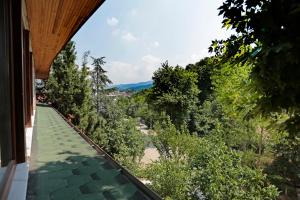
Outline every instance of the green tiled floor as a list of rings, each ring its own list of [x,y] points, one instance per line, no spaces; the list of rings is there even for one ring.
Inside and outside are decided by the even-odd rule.
[[[34,138],[33,137],[32,155],[30,175],[27,194],[27,199],[32,200],[36,199],[41,200],[69,200],[73,199],[92,200],[96,199],[119,200],[138,200],[149,199],[132,183],[115,167],[107,160],[99,154],[60,117],[52,108],[45,106],[37,106],[37,111]]]

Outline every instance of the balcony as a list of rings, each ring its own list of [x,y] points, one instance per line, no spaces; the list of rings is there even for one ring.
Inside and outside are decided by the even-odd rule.
[[[160,199],[160,198],[119,165],[103,151],[97,147],[90,144],[88,139],[84,138],[65,121],[53,108],[43,105],[38,105],[36,111],[36,117],[33,136],[31,156],[29,177],[27,193],[27,199],[32,200],[36,199],[49,200],[53,199],[57,200],[62,199],[78,199],[82,200],[87,199],[96,199],[123,200],[128,199],[132,200],[155,199]]]
[[[150,190],[84,135],[79,133],[60,116],[55,110],[50,107],[40,105],[36,107],[34,78],[47,79],[49,74],[51,64],[55,56],[98,8],[103,4],[104,0],[59,0],[55,1],[43,0],[2,0],[0,4],[0,85],[1,126],[0,143],[0,199],[20,200],[25,199],[98,199],[161,199],[155,193]],[[27,188],[28,166],[30,166],[29,182]],[[36,116],[34,126],[33,126],[34,112]],[[33,142],[31,139],[33,129]]]

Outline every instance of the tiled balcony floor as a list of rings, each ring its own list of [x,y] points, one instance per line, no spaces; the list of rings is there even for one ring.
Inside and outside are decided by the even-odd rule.
[[[120,172],[121,170],[113,166],[110,162],[100,155],[77,133],[51,108],[46,106],[37,106],[37,110],[35,124],[35,132],[33,137],[32,154],[30,164],[30,175],[27,196],[27,200],[72,200],[70,199],[91,200],[97,199],[118,200],[137,200],[150,199],[142,192]]]

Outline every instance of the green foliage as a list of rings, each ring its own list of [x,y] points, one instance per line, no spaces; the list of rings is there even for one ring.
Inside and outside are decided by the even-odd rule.
[[[189,120],[189,116],[191,108],[197,103],[197,97],[199,93],[199,89],[197,87],[197,74],[193,72],[188,71],[178,66],[174,67],[169,66],[167,62],[162,64],[162,67],[155,72],[153,77],[154,85],[151,92],[149,96],[151,104],[159,111],[164,111],[168,115],[169,115],[173,123],[178,127],[182,126],[184,124]]]
[[[192,199],[190,194],[191,188],[191,171],[188,165],[184,162],[179,160],[173,159],[162,159],[158,162],[153,164],[146,170],[147,178],[152,181],[150,187],[163,197],[164,199],[169,200],[187,200]]]
[[[197,74],[197,86],[200,91],[199,96],[198,94],[199,102],[201,104],[211,96],[213,92],[212,83],[212,75],[214,70],[219,68],[220,62],[219,62],[217,57],[207,57],[194,64],[190,64],[186,66],[186,70],[193,72]]]
[[[195,106],[192,111],[191,114],[191,119],[189,123],[188,124],[189,131],[199,136],[203,136],[211,134],[217,129],[219,129],[224,126],[225,121],[224,114],[223,114],[221,106],[214,100],[206,100],[199,106]]]
[[[90,116],[94,119],[90,118],[90,124],[94,125],[93,126],[89,131],[89,134],[93,141],[97,143],[101,148],[106,149],[109,145],[109,136],[107,133],[106,126],[107,122],[104,118],[100,116],[94,115],[95,116]]]
[[[110,154],[116,158],[122,163],[128,166],[130,163],[134,163],[138,161],[143,154],[145,146],[142,133],[136,128],[137,124],[136,120],[126,115],[125,110],[120,105],[119,100],[113,101],[107,97],[105,102],[102,102],[105,108],[98,115],[98,120],[97,127],[91,132],[91,136],[96,143],[98,144]]]
[[[81,70],[79,72],[79,85],[80,91],[77,97],[78,104],[79,113],[79,127],[84,130],[89,126],[89,114],[87,113],[90,113],[92,109],[92,91],[90,86],[91,82],[89,78],[89,69],[87,66],[87,57],[89,54],[89,52],[86,52],[83,57],[83,61]]]
[[[47,94],[49,99],[56,108],[67,117],[71,117],[72,121],[75,125],[80,125],[81,128],[85,129],[88,125],[87,119],[89,111],[91,110],[90,83],[88,79],[88,70],[85,65],[80,71],[75,63],[76,57],[75,45],[74,42],[69,42],[66,46],[56,58],[52,64],[52,68],[49,79],[46,84]]]
[[[188,160],[194,153],[197,147],[197,137],[195,136],[190,135],[185,126],[182,127],[181,130],[177,130],[174,124],[173,125],[168,117],[167,119],[159,122],[155,125],[154,129],[156,134],[153,139],[153,142],[155,146],[159,152],[161,157],[163,157],[167,159]]]
[[[299,38],[300,32],[298,26],[298,20],[300,16],[300,12],[299,8],[300,4],[298,0],[288,0],[284,1],[280,0],[271,1],[261,0],[256,1],[248,0],[226,0],[219,9],[224,18],[223,25],[236,31],[236,36],[233,36],[226,41],[217,42],[228,50],[223,52],[227,58],[232,58],[237,61],[247,60],[254,65],[253,74],[259,88],[264,95],[261,102],[261,109],[268,111],[276,111],[283,108],[288,109],[292,108],[295,109],[299,107],[299,87],[300,83],[299,70],[299,53],[300,45]]]
[[[215,71],[212,77],[215,94],[217,100],[222,106],[224,111],[229,115],[235,118],[243,119],[252,112],[256,105],[256,103],[260,97],[259,93],[255,89],[254,83],[250,78],[250,74],[252,69],[252,65],[233,65],[229,63],[224,63],[221,68]]]
[[[223,63],[219,69],[216,69],[212,75],[212,80],[216,99],[222,110],[224,117],[223,116],[222,126],[226,128],[225,131],[221,131],[223,136],[227,135],[224,141],[231,146],[238,147],[238,149],[256,151],[257,149],[261,155],[262,149],[262,139],[259,143],[259,137],[264,137],[260,134],[261,130],[265,130],[268,125],[268,120],[264,118],[255,110],[257,103],[261,97],[260,93],[256,89],[254,81],[250,77],[252,66],[249,64],[239,64]]]
[[[151,182],[151,187],[163,197],[163,198],[168,199],[181,200],[192,199],[192,192],[193,190],[191,182],[192,174],[192,170],[190,166],[191,160],[197,148],[197,138],[190,135],[183,127],[182,131],[178,131],[175,126],[171,122],[169,118],[166,119],[155,125],[155,132],[156,134],[153,139],[153,142],[160,154],[160,158],[158,162],[153,163],[145,170],[146,176]]]
[[[230,149],[220,142],[215,141],[211,142],[202,138],[199,143],[198,152],[197,156],[194,161],[194,168],[196,168],[196,174],[194,177],[194,183],[207,199],[221,200],[226,199],[230,200],[235,199],[245,200],[246,199],[276,199],[278,193],[275,187],[266,183],[266,177],[259,171],[250,168],[241,164],[241,156],[235,151]]]
[[[188,134],[187,130],[183,127],[182,131],[178,131],[174,125],[168,120],[161,122],[155,126],[156,135],[153,141],[161,155],[160,160],[152,164],[146,171],[146,177],[152,182],[151,187],[166,199],[231,199],[276,199],[278,193],[275,187],[267,182],[266,176],[260,171],[249,167],[242,163],[243,155],[225,145],[218,137],[201,138]]]
[[[91,72],[88,67],[88,57],[91,52],[85,52],[81,69],[75,64],[76,57],[75,46],[74,42],[69,42],[53,62],[52,69],[49,79],[46,86],[49,99],[55,107],[73,122],[77,126],[84,131],[94,141],[122,163],[130,167],[134,166],[143,154],[144,148],[144,142],[141,132],[136,129],[136,120],[127,115],[131,111],[125,111],[121,101],[114,102],[111,98],[107,96],[107,91],[104,89],[107,84],[111,83],[102,67],[104,63],[104,57],[96,58],[92,58],[94,67]]]
[[[275,165],[278,160],[287,168],[284,172],[298,170],[294,173],[299,173],[299,169],[292,167],[298,165],[299,155],[297,159],[290,159],[299,153],[298,143],[299,135],[298,125],[300,121],[299,115],[300,111],[300,92],[300,64],[299,60],[300,56],[300,33],[298,25],[298,20],[300,17],[300,2],[296,0],[276,0],[272,1],[262,0],[255,1],[249,0],[226,0],[219,9],[224,18],[223,23],[224,27],[231,28],[237,33],[224,41],[214,41],[210,50],[215,52],[223,57],[226,62],[229,60],[236,63],[249,63],[254,67],[251,71],[251,77],[255,82],[255,86],[262,96],[257,103],[257,109],[261,111],[267,118],[273,111],[279,114],[288,113],[290,119],[284,122],[282,128],[288,132],[288,137],[276,146],[276,157],[273,164]],[[297,175],[289,176],[289,183],[283,182],[287,185],[279,188],[284,188],[292,183],[297,181]],[[284,177],[280,171],[274,172],[268,172]],[[289,195],[289,191],[285,191],[285,194]]]
[[[274,149],[275,159],[265,170],[268,174],[270,179],[277,187],[281,189],[282,193],[291,197],[296,198],[297,196],[297,188],[300,181],[300,174],[299,176],[300,168],[300,137],[290,134],[295,132],[299,133],[298,126],[290,125],[286,125],[288,126],[287,131],[285,131],[283,135],[278,142],[275,144]],[[291,123],[295,123],[296,119],[290,118],[285,125]],[[289,130],[292,128],[297,130]]]
[[[121,120],[112,124],[108,125],[107,132],[109,136],[109,146],[108,151],[116,155],[120,155],[124,158],[130,159],[128,158],[132,156],[132,161],[135,161],[135,159],[139,159],[143,154],[144,148],[144,142],[142,138],[141,132],[136,129],[136,121],[133,119],[127,118],[129,119],[119,119]]]
[[[94,66],[93,70],[91,71],[92,85],[93,93],[95,102],[95,106],[98,112],[100,112],[102,108],[103,104],[101,104],[101,101],[103,97],[103,93],[102,95],[104,89],[107,85],[112,83],[110,79],[107,77],[106,72],[103,68],[103,66],[106,62],[104,60],[105,57],[96,58],[92,57],[91,57],[93,61],[92,65]]]

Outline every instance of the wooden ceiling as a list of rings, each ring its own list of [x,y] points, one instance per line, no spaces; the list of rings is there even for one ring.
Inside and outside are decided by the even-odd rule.
[[[105,0],[26,0],[27,13],[31,37],[31,41],[34,58],[36,78],[44,79],[48,77],[51,63],[58,53],[77,31],[104,1]]]

